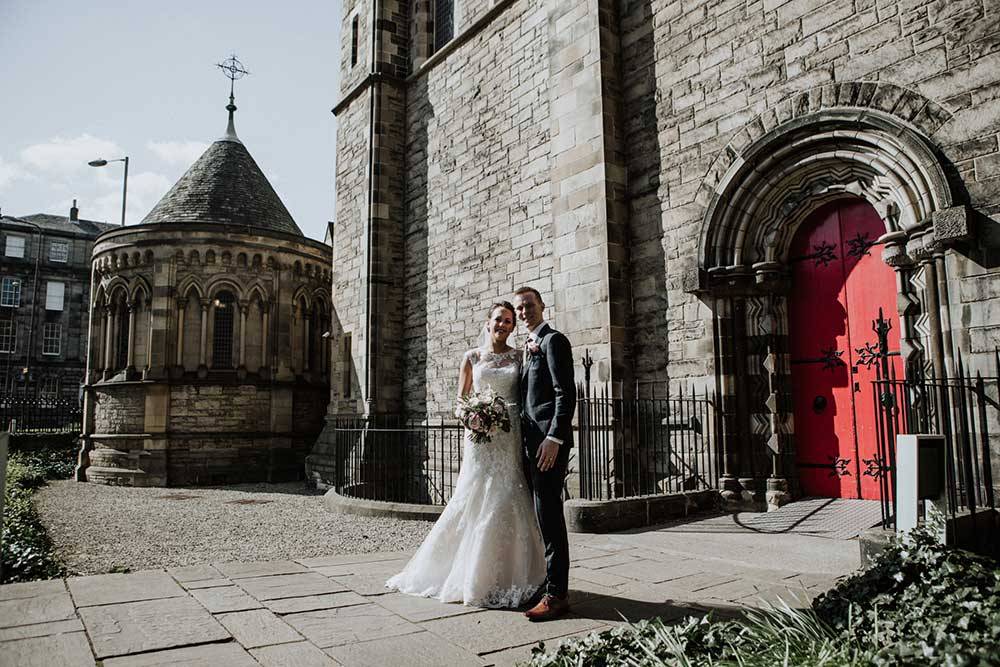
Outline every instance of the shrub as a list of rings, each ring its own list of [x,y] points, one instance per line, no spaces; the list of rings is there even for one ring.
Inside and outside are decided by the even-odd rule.
[[[72,473],[72,463],[67,464],[65,452],[58,450],[38,450],[30,452],[16,452],[11,454],[7,467],[3,521],[3,538],[0,550],[0,561],[3,565],[3,583],[23,582],[56,577],[63,575],[63,568],[54,555],[52,542],[38,516],[32,501],[32,493],[50,478],[65,477]]]

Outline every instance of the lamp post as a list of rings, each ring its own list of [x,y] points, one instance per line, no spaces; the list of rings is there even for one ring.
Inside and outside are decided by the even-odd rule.
[[[124,158],[111,160],[99,159],[88,162],[89,166],[94,167],[103,167],[112,162],[124,162],[123,187],[121,226],[125,225],[127,187],[129,157],[125,156]]]

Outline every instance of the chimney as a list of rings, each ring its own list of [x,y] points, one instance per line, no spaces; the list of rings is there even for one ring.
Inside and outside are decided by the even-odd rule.
[[[74,198],[73,203],[71,208],[69,217],[70,221],[74,222],[78,221],[79,210],[77,207],[77,200]]]

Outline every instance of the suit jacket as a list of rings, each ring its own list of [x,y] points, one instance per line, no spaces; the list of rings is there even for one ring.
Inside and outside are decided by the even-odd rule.
[[[546,324],[537,332],[538,353],[529,353],[521,371],[521,409],[525,444],[533,450],[548,436],[561,440],[566,447],[573,447],[572,421],[576,406],[576,392],[571,344],[564,335]]]

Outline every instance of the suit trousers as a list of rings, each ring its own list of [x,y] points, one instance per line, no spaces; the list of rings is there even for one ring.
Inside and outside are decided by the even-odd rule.
[[[564,599],[567,595],[570,557],[567,532],[563,508],[563,488],[568,465],[569,453],[570,448],[567,443],[559,448],[559,452],[553,467],[544,472],[539,470],[537,462],[537,446],[532,450],[525,450],[525,465],[533,496],[535,511],[545,548],[547,577],[544,585],[546,593]]]

